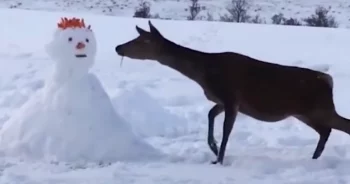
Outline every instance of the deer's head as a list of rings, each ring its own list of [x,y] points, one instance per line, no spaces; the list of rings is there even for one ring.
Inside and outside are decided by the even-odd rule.
[[[155,59],[155,57],[159,54],[163,47],[165,42],[164,38],[158,30],[154,27],[150,21],[148,23],[150,28],[150,32],[144,30],[137,26],[136,25],[136,29],[139,34],[139,36],[132,40],[120,45],[116,46],[115,51],[121,56],[125,56],[134,59]]]

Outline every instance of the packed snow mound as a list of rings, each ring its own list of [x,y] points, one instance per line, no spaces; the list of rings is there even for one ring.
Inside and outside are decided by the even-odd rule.
[[[50,88],[46,87],[40,91],[32,98],[9,120],[4,125],[0,132],[0,149],[5,155],[12,156],[18,156],[23,158],[52,160],[68,162],[82,161],[91,162],[112,162],[120,160],[130,160],[141,159],[146,157],[159,156],[159,153],[152,147],[134,135],[126,122],[116,113],[108,96],[103,89],[100,83],[94,75],[88,75],[88,77],[81,79],[75,86],[63,87],[55,91],[46,91]],[[83,93],[80,89],[84,89]]]
[[[182,135],[187,132],[187,123],[185,119],[173,114],[169,111],[163,107],[152,97],[146,92],[140,88],[136,87],[130,88],[132,89],[127,89],[113,99],[113,104],[117,112],[125,119],[130,123],[135,134],[142,137],[161,136],[165,136],[174,137],[180,135]]]

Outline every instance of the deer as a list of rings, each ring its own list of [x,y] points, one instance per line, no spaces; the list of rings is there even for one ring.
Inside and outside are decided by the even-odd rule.
[[[136,30],[139,34],[136,38],[115,47],[115,51],[119,56],[137,60],[144,60],[155,61],[178,72],[189,80],[193,81],[201,87],[207,100],[214,103],[207,116],[208,123],[207,144],[216,157],[212,164],[223,164],[227,144],[235,122],[237,114],[241,113],[259,121],[270,123],[278,122],[290,117],[295,118],[317,132],[319,137],[312,159],[317,159],[321,156],[332,130],[338,130],[350,135],[350,120],[339,115],[336,111],[333,99],[333,79],[331,75],[323,72],[301,67],[284,65],[260,60],[239,53],[227,51],[211,53],[197,50],[182,46],[164,37],[151,21],[148,22],[150,32],[143,29],[136,25]],[[221,143],[219,150],[214,135],[214,122],[216,117],[224,111],[224,117]]]

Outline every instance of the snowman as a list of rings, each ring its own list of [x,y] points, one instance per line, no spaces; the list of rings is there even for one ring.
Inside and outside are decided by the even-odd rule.
[[[7,156],[16,156],[29,159],[41,159],[68,162],[112,162],[131,159],[140,159],[148,156],[156,158],[160,156],[159,152],[136,136],[126,122],[116,112],[108,96],[97,77],[88,71],[94,64],[97,47],[95,36],[90,26],[85,26],[84,19],[70,18],[62,18],[58,25],[51,41],[46,48],[48,54],[55,63],[52,74],[46,81],[45,86],[39,91],[26,103],[5,123],[0,131],[0,151]]]

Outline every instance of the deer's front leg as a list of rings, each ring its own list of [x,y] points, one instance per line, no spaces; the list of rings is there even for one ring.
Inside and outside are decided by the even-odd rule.
[[[218,154],[218,150],[215,138],[214,137],[214,131],[215,117],[220,114],[220,113],[224,111],[224,106],[219,104],[217,104],[211,108],[208,114],[208,133],[207,142],[209,146],[209,147],[213,153],[217,156]]]
[[[225,109],[224,107],[225,113],[225,117],[223,127],[223,135],[221,143],[219,152],[217,158],[217,160],[212,162],[213,164],[217,164],[218,163],[223,164],[223,160],[225,155],[226,146],[229,139],[230,134],[233,128],[234,123],[237,115],[238,109],[236,104],[231,104],[229,105],[225,105]]]

